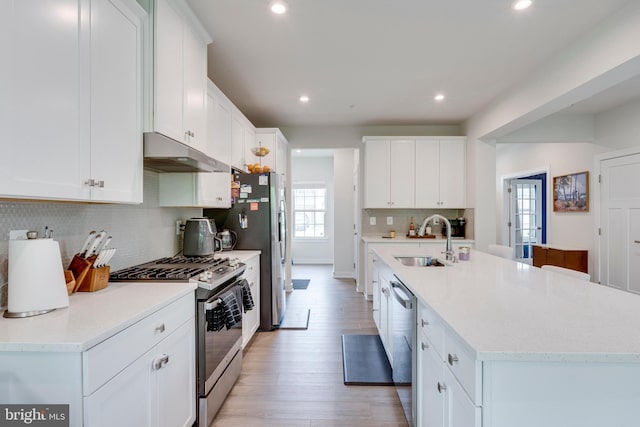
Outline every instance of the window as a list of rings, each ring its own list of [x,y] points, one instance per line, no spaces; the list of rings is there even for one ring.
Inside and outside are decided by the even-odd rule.
[[[326,195],[327,191],[323,184],[300,184],[293,189],[294,229],[294,238],[325,238]]]

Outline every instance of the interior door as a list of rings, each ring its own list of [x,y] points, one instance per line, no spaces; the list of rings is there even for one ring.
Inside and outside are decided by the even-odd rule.
[[[532,244],[541,243],[542,217],[542,193],[541,188],[542,184],[542,180],[524,179],[515,179],[511,180],[510,203],[510,246],[514,248],[515,258],[517,261],[531,263],[532,253]]]
[[[640,294],[640,188],[637,184],[640,180],[640,153],[617,158],[602,160],[600,164],[601,170],[601,191],[600,220],[601,224],[600,257],[600,283]]]

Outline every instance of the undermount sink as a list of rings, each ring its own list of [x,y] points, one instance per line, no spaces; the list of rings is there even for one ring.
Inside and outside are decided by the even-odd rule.
[[[443,267],[446,265],[436,258],[428,256],[419,256],[415,257],[405,256],[397,256],[393,257],[402,264],[406,266],[423,267]]]

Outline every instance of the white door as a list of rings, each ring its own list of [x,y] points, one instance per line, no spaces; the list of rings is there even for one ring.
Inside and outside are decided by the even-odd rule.
[[[600,266],[600,282],[606,285],[634,292],[640,293],[640,188],[637,184],[640,180],[640,153],[617,158],[602,160],[600,164],[601,172],[601,194],[600,217],[601,227],[600,254],[599,260]]]
[[[532,244],[541,243],[542,217],[542,193],[541,188],[542,184],[542,180],[515,179],[511,180],[510,203],[510,246],[514,248],[515,259],[521,262],[531,263],[532,253]]]

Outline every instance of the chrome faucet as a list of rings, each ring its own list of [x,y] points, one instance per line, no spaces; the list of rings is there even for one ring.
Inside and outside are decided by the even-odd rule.
[[[441,219],[445,222],[447,231],[446,238],[447,238],[446,242],[445,259],[451,261],[456,261],[454,256],[454,252],[452,248],[451,233],[451,224],[449,220],[443,216],[438,214],[433,214],[435,215],[428,216],[423,222],[418,231],[418,236],[424,236],[427,225],[432,219],[437,218]]]

